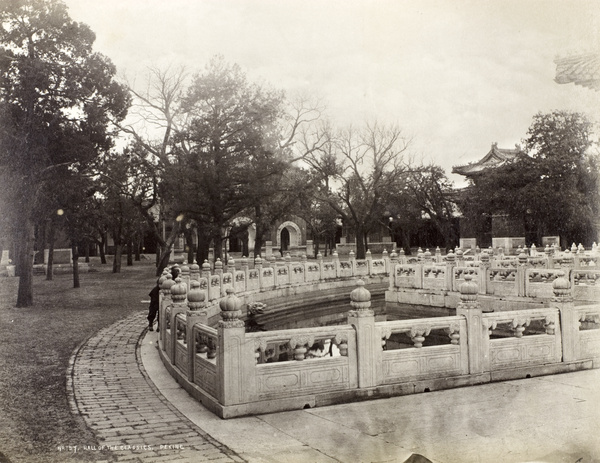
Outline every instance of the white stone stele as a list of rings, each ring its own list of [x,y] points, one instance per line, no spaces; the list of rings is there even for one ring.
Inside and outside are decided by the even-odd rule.
[[[69,249],[53,249],[53,265],[72,265],[72,249],[68,248]],[[47,263],[48,261],[49,250],[45,248],[44,253],[44,262]]]
[[[4,266],[9,265],[9,250],[2,250],[2,252],[0,260],[0,266]]]
[[[468,249],[472,249],[475,250],[477,246],[477,242],[476,238],[460,238],[459,241],[459,247],[464,250]]]

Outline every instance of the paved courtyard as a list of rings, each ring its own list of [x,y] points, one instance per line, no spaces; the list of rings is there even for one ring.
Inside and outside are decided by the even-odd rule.
[[[96,333],[73,356],[71,378],[72,406],[95,432],[100,445],[110,447],[117,461],[164,461],[191,462],[214,461],[287,462],[424,462],[423,456],[436,463],[467,462],[515,462],[583,463],[600,461],[600,369],[371,401],[226,420],[216,417],[189,396],[165,371],[158,356],[156,332],[145,332],[145,312],[140,312]],[[91,444],[77,451],[93,452],[95,447]]]

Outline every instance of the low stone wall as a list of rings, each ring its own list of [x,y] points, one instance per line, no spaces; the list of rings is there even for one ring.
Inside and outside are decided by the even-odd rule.
[[[259,287],[246,286],[247,292],[236,296],[231,282],[212,285],[225,290],[225,295],[214,301],[209,298],[210,288],[200,289],[200,281],[191,278],[188,284],[163,280],[161,301],[160,354],[167,369],[187,391],[215,413],[224,418],[383,397],[596,367],[600,359],[600,304],[574,307],[569,280],[562,275],[552,279],[553,298],[551,306],[513,311],[491,312],[480,305],[479,272],[457,271],[452,268],[436,274],[419,274],[422,282],[429,278],[443,280],[454,287],[456,275],[460,278],[456,316],[402,321],[376,322],[374,313],[370,308],[370,294],[360,279],[345,276],[334,281],[311,279],[304,270],[303,285],[287,278],[284,285],[278,285],[276,272],[259,278]],[[346,324],[336,326],[247,333],[241,318],[244,301],[258,301],[261,296],[313,290],[320,285],[349,284],[358,285],[350,294],[350,305]],[[220,320],[215,328],[208,325],[210,313],[216,306],[219,310]],[[349,269],[360,274],[364,266],[350,264]],[[365,278],[383,280],[383,275],[366,273]],[[324,268],[319,264],[318,274],[324,276]],[[367,272],[374,268],[367,263]]]
[[[481,296],[481,303],[484,307],[497,310],[504,306],[510,309],[520,306],[540,306],[548,303],[553,297],[553,281],[562,277],[569,279],[574,299],[581,302],[593,302],[600,301],[600,285],[595,284],[600,278],[600,270],[593,267],[586,269],[560,268],[550,269],[530,267],[528,263],[519,264],[515,267],[501,265],[497,263],[479,262],[475,265],[468,265],[464,262],[459,265],[454,261],[443,263],[395,263],[391,261],[392,275],[390,279],[390,288],[386,295],[386,301],[449,307],[454,308],[458,303],[458,289],[468,275],[478,283],[478,291]]]

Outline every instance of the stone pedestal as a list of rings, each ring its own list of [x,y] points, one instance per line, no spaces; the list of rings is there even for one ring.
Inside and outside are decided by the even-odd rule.
[[[221,315],[222,319],[218,326],[218,343],[217,354],[218,372],[219,402],[225,406],[243,403],[246,397],[251,397],[255,395],[255,383],[254,372],[255,366],[254,347],[245,345],[249,342],[246,338],[244,322],[239,319],[241,315],[241,302],[230,287],[227,292],[227,296],[220,301]]]
[[[460,285],[461,301],[457,307],[456,312],[457,316],[462,316],[466,318],[468,347],[469,369],[469,374],[478,374],[483,372],[489,363],[487,356],[487,350],[484,345],[484,334],[486,329],[483,325],[482,311],[477,300],[478,289],[477,284],[473,282],[471,274],[465,274],[465,282]]]
[[[571,286],[569,280],[563,275],[553,281],[553,287],[554,297],[551,304],[558,309],[560,313],[563,363],[578,360],[579,354],[578,336],[580,323],[578,315],[574,309],[574,304],[571,291]]]
[[[194,363],[196,351],[196,341],[193,328],[196,323],[200,323],[204,325],[208,325],[208,312],[204,310],[206,302],[206,292],[200,289],[200,283],[191,279],[190,288],[187,297],[188,301],[187,304],[189,310],[186,311],[186,320],[187,328],[186,332],[188,352],[188,379],[192,384],[194,381]]]
[[[348,323],[355,328],[357,337],[357,352],[358,388],[366,388],[373,387],[377,385],[376,355],[377,349],[381,350],[381,341],[376,334],[374,312],[370,309],[371,303],[371,294],[364,286],[364,282],[359,279],[357,288],[351,292],[351,305],[354,310],[349,311],[348,316]]]

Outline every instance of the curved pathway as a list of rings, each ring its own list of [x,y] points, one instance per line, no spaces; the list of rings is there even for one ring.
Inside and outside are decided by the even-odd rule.
[[[238,462],[245,461],[233,451],[217,441],[189,420],[168,402],[149,379],[139,358],[139,340],[145,332],[146,322],[145,311],[131,316],[99,331],[78,349],[71,360],[67,386],[69,391],[73,411],[81,415],[97,437],[99,445],[90,444],[77,452],[88,452],[109,451],[116,461],[141,462],[184,461]]]

